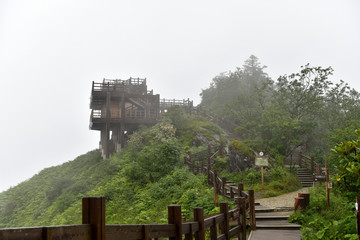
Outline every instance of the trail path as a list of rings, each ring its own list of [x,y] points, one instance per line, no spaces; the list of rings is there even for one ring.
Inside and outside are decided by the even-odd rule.
[[[289,208],[294,208],[295,198],[298,197],[298,192],[308,192],[308,188],[306,187],[297,190],[293,192],[287,193],[279,196],[267,198],[255,199],[257,200],[255,201],[260,203],[260,205],[265,206],[279,210]]]

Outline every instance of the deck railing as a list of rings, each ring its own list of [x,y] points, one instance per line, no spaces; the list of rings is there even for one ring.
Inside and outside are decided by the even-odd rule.
[[[202,208],[194,208],[194,219],[188,222],[183,222],[180,205],[174,205],[168,206],[168,224],[148,224],[126,225],[105,225],[105,197],[88,197],[83,199],[82,204],[82,225],[56,226],[22,228],[0,229],[0,240],[7,240],[35,239],[48,240],[68,240],[72,239],[83,240],[114,240],[121,239],[128,240],[143,239],[147,240],[152,239],[167,238],[171,240],[182,240],[184,235],[186,240],[194,239],[201,240],[205,240],[205,236],[208,231],[211,240],[229,239],[233,237],[244,240],[246,239],[246,213],[245,198],[239,197],[238,202],[236,207],[230,210],[227,203],[220,203],[220,212],[211,216],[206,217]]]
[[[99,83],[95,82],[92,83],[92,92],[116,91],[128,91],[128,89],[132,89],[135,86],[146,86],[146,79],[134,78],[130,78],[126,80],[116,79],[105,79],[104,77],[103,82]],[[146,91],[147,94],[153,94],[153,93],[152,89],[151,91]]]
[[[185,106],[192,107],[193,105],[193,101],[188,100],[190,99],[185,100],[187,99],[180,100],[172,99],[167,99],[163,98],[165,99],[160,99],[160,107],[169,107],[177,105],[181,106]]]

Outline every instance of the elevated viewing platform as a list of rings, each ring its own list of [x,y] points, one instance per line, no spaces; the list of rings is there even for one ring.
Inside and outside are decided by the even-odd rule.
[[[162,99],[160,102],[160,94],[154,94],[152,90],[148,91],[146,82],[146,78],[130,78],[125,80],[117,79],[105,79],[101,82],[92,82],[90,102],[90,107],[91,111],[89,128],[92,130],[97,130],[101,132],[100,148],[102,149],[104,158],[108,157],[114,152],[118,151],[123,148],[127,141],[127,136],[137,129],[141,125],[145,125],[149,126],[154,125],[161,119],[161,113],[167,112],[168,108],[176,105],[183,107],[186,112],[191,113],[193,106],[193,102],[189,100]]]

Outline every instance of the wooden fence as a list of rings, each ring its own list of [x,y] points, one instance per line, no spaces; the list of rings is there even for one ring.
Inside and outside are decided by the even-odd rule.
[[[324,169],[320,163],[315,162],[313,157],[310,157],[302,154],[302,152],[299,152],[298,163],[299,166],[305,168],[309,170],[313,173],[314,176],[316,176],[320,177],[325,175]]]
[[[168,238],[171,240],[178,240],[182,239],[189,240],[193,239],[200,240],[204,240],[207,234],[211,240],[227,240],[234,237],[244,240],[246,239],[246,201],[244,197],[237,198],[237,207],[230,210],[227,203],[220,203],[220,212],[208,217],[204,217],[203,208],[194,208],[194,219],[189,222],[183,222],[181,214],[181,205],[176,205],[168,206],[168,224],[153,224],[131,225],[105,225],[105,197],[85,197],[82,202],[82,225],[60,226],[0,229],[0,240],[20,240],[24,239],[29,240],[105,240],[125,239],[129,240],[142,239],[151,239]]]
[[[216,170],[212,170],[212,166],[214,165],[214,161],[217,156],[221,156],[225,153],[222,145],[213,149],[209,144],[208,149],[194,153],[189,152],[187,156],[184,159],[184,163],[189,166],[190,170],[195,173],[202,173],[206,175],[210,184],[214,186],[215,198],[215,204],[217,204],[217,194],[220,194],[227,198],[235,200],[239,198],[244,198],[245,200],[246,211],[249,215],[249,222],[247,223],[251,229],[256,230],[255,209],[255,203],[254,190],[249,190],[248,193],[244,192],[244,188],[242,183],[236,184],[227,181],[226,177],[220,178]]]

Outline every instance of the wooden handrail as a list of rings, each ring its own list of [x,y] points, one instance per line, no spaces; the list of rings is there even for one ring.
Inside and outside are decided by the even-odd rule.
[[[321,169],[322,169],[322,165],[316,162],[313,157],[308,156],[304,155],[300,152],[299,155],[298,163],[300,167],[303,167],[311,171],[314,176],[319,176],[324,175],[324,174]]]
[[[250,214],[250,219],[248,223],[252,229],[256,229],[255,212],[255,202],[254,193],[252,189],[247,193],[243,191],[243,185],[241,184],[236,185],[232,183],[226,181],[226,178],[222,178],[218,176],[215,172],[211,170],[213,162],[211,158],[213,158],[221,152],[218,146],[214,154],[211,151],[212,147],[208,146],[207,154],[204,154],[206,150],[203,150],[196,153],[189,152],[187,156],[184,157],[184,163],[189,166],[190,170],[196,174],[199,173],[206,173],[208,180],[214,187],[214,191],[222,195],[227,198],[236,200],[241,197],[244,197],[245,201],[245,211]]]
[[[126,240],[167,238],[175,240],[182,240],[184,234],[186,239],[193,239],[194,234],[196,239],[201,240],[205,240],[205,231],[210,230],[210,240],[227,239],[237,236],[240,239],[245,239],[247,222],[246,223],[245,198],[239,198],[237,206],[234,209],[228,210],[228,203],[220,203],[221,212],[210,216],[204,216],[203,212],[203,208],[194,208],[194,220],[187,222],[182,222],[181,209],[181,205],[173,205],[168,207],[168,224],[148,224],[126,225],[105,225],[105,197],[88,197],[83,199],[83,225],[39,227],[23,228],[0,229],[0,239],[12,240],[29,239],[40,239],[44,240],[67,239],[92,240],[103,240],[128,239]],[[231,223],[235,223],[233,228],[229,227]],[[222,230],[218,237],[218,228]]]

